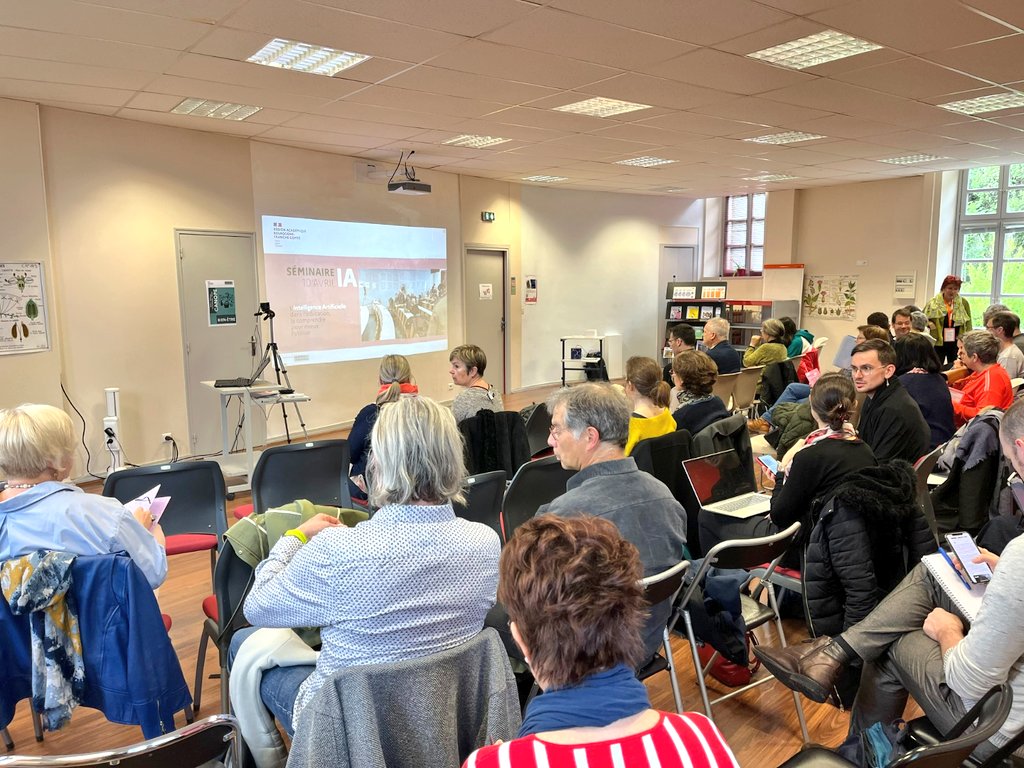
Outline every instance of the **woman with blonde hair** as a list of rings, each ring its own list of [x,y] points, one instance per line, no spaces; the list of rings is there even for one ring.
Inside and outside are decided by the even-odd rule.
[[[628,359],[626,363],[626,374],[625,393],[632,403],[632,411],[629,424],[629,433],[624,455],[629,455],[636,443],[642,440],[674,432],[677,424],[668,408],[669,403],[670,387],[662,378],[662,370],[652,358],[635,356]]]
[[[76,440],[71,419],[63,410],[45,404],[25,404],[0,411],[0,473],[5,479],[0,485],[0,562],[18,558],[38,550],[56,550],[84,556],[127,552],[155,590],[164,580],[168,571],[163,531],[146,508],[130,513],[117,499],[86,493],[66,481],[71,471]]]
[[[351,464],[349,485],[350,493],[354,499],[365,500],[367,496],[364,476],[368,457],[370,452],[370,434],[382,406],[394,402],[404,396],[417,396],[418,389],[412,378],[410,364],[404,355],[387,355],[382,358],[379,369],[379,389],[374,402],[367,405],[357,414],[348,438]]]

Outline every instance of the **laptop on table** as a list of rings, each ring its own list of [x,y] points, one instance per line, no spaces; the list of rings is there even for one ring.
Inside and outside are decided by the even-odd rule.
[[[214,387],[219,388],[244,387],[250,387],[255,385],[267,383],[259,380],[260,375],[269,363],[269,358],[265,357],[254,373],[249,377],[243,377],[231,379],[217,379],[214,383]]]
[[[736,450],[732,449],[683,461],[683,468],[692,489],[702,508],[708,511],[738,518],[745,518],[768,513],[770,509],[770,497],[757,492],[752,469],[744,466]]]

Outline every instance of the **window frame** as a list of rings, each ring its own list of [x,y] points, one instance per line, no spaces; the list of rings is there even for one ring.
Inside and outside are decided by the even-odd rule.
[[[723,277],[763,276],[764,244],[753,244],[754,222],[761,222],[762,236],[765,230],[767,214],[767,192],[754,192],[743,195],[734,195],[726,196],[724,200],[722,226],[722,252],[720,272]],[[745,221],[746,227],[746,240],[742,247],[744,252],[743,264],[734,263],[730,258],[730,249],[737,249],[742,246],[729,245],[729,223]],[[747,198],[747,214],[745,219],[730,218],[730,201],[742,197]],[[764,195],[764,217],[754,217],[754,198],[758,195]],[[762,249],[762,263],[760,269],[754,270],[752,266],[752,251],[754,247]]]

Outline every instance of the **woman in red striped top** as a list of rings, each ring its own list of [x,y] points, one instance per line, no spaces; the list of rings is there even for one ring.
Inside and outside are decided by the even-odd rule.
[[[544,693],[529,704],[523,725],[516,740],[479,749],[464,763],[464,768],[552,768],[566,766],[593,768],[682,768],[735,768],[739,765],[716,727],[704,715],[664,713],[651,709],[644,685],[636,680],[634,669],[643,654],[641,634],[646,608],[640,583],[642,570],[637,549],[607,520],[586,516],[567,518],[545,515],[522,524],[501,554],[498,597],[508,612],[511,632]]]

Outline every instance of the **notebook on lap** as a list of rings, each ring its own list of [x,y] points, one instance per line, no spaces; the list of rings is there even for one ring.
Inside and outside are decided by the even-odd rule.
[[[740,518],[745,518],[760,514],[766,514],[770,509],[770,497],[757,492],[753,474],[750,468],[744,467],[739,455],[734,449],[683,461],[683,468],[694,492],[703,509],[719,514]]]

